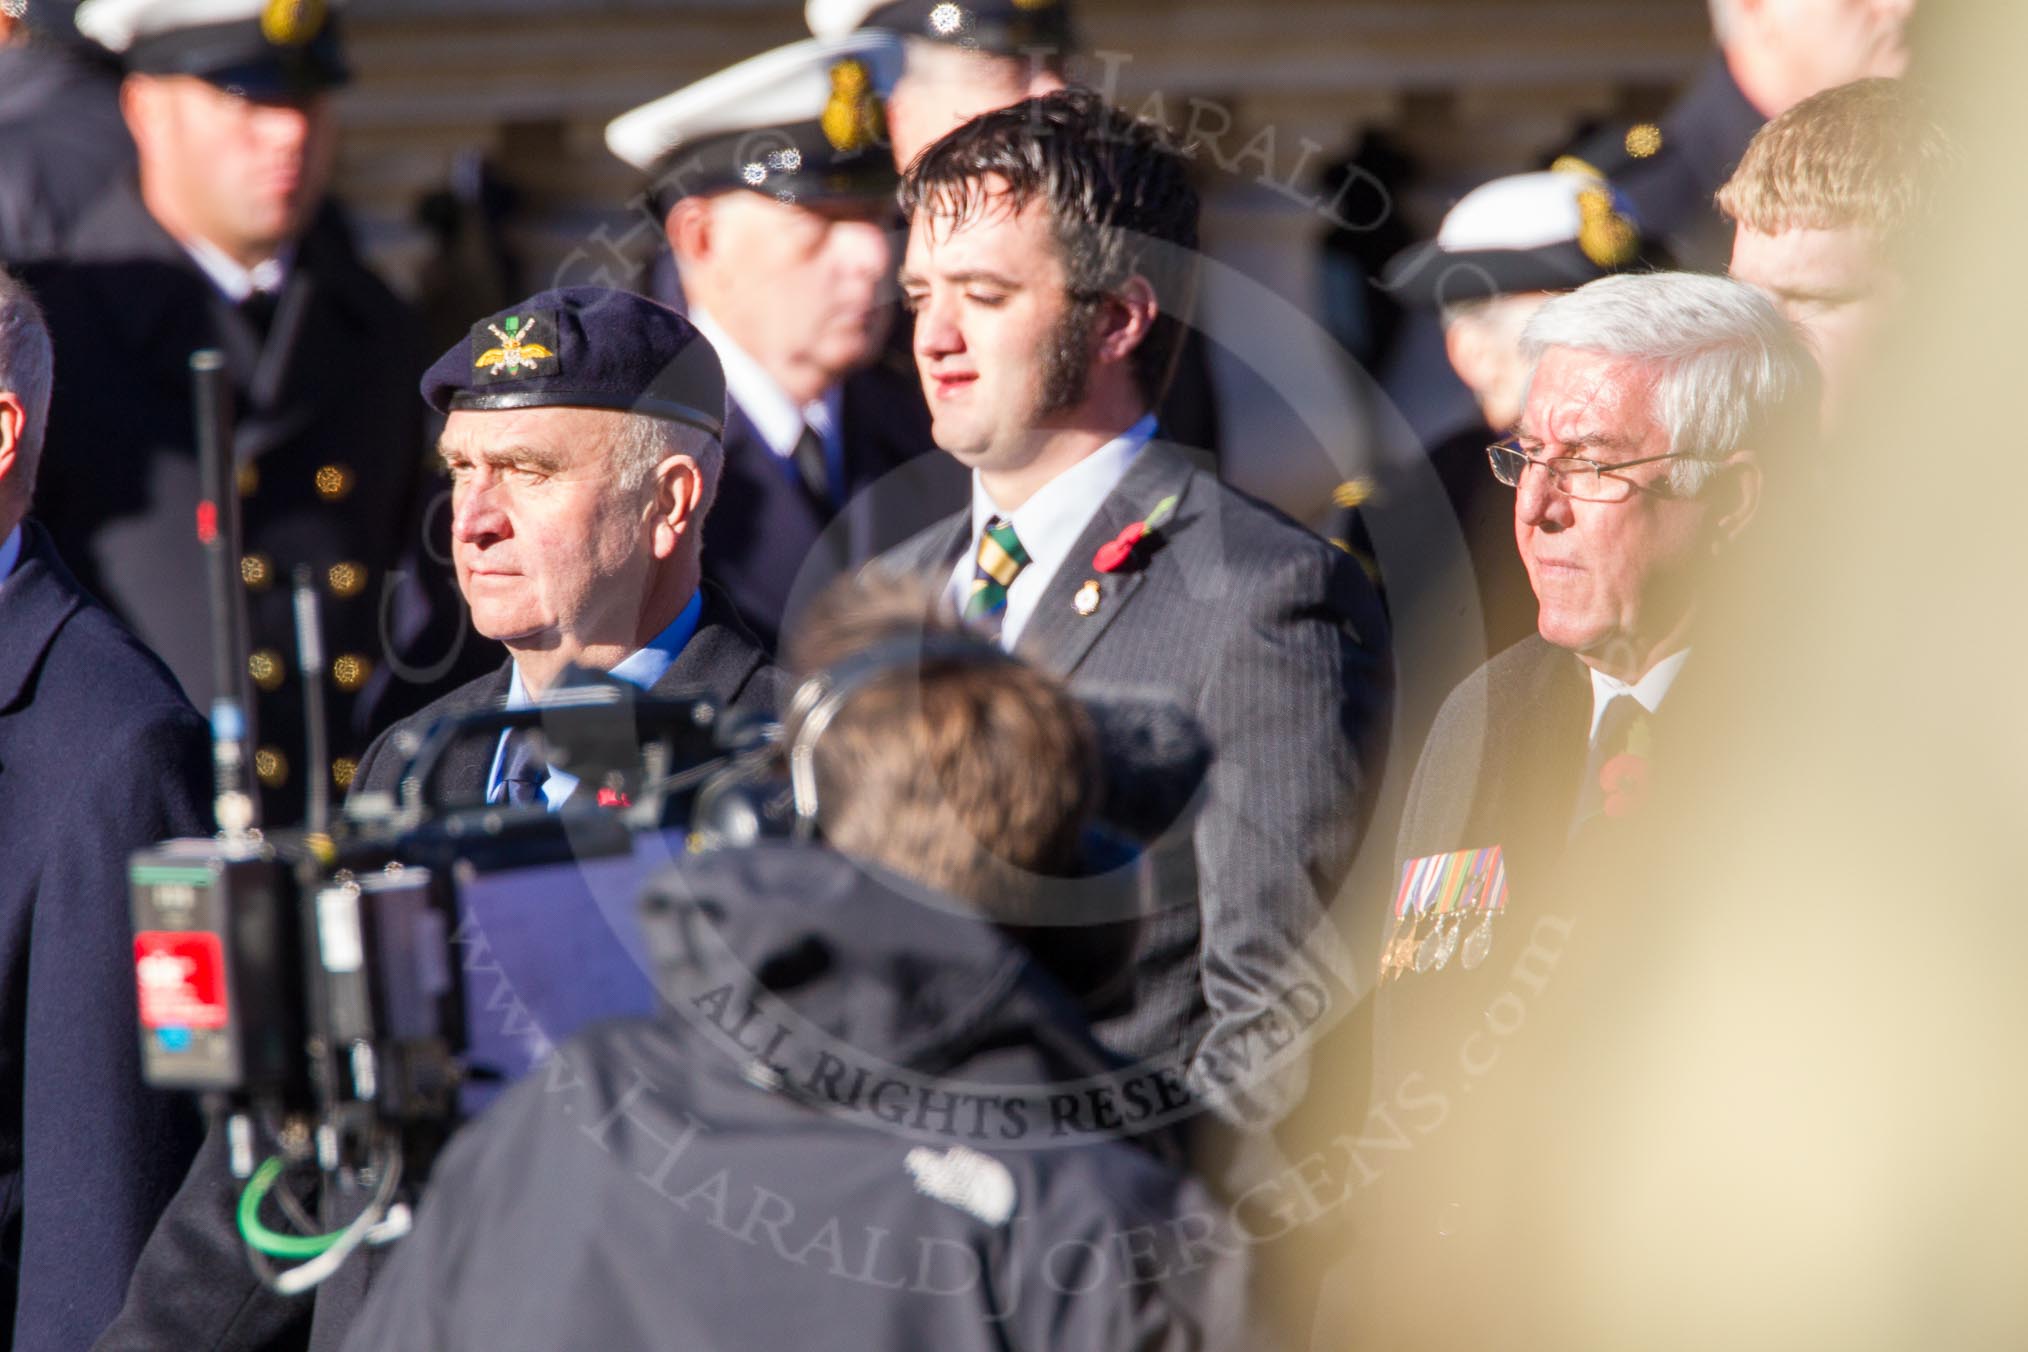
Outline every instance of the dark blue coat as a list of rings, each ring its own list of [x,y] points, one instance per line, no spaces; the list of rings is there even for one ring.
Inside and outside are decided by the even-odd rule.
[[[83,1348],[119,1309],[129,1274],[158,1213],[176,1188],[200,1136],[189,1099],[145,1090],[140,1079],[126,863],[131,852],[166,837],[209,831],[206,729],[160,662],[78,588],[40,527],[28,524],[18,567],[0,587],[0,1012],[0,1290],[0,1333],[11,1327],[15,1352]]]

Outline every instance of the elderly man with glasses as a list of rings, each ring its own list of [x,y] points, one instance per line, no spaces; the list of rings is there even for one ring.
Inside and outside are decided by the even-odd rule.
[[[1403,819],[1383,975],[1424,980],[1483,951],[1504,919],[1524,932],[1544,898],[1529,891],[1575,839],[1635,813],[1643,800],[1657,716],[1692,656],[1699,615],[1700,576],[1736,544],[1757,513],[1766,462],[1814,416],[1819,374],[1796,332],[1762,294],[1733,280],[1679,273],[1608,276],[1550,302],[1527,324],[1522,341],[1531,373],[1517,435],[1488,449],[1493,476],[1514,489],[1514,537],[1537,604],[1537,634],[1492,658],[1448,697],[1423,751]]]

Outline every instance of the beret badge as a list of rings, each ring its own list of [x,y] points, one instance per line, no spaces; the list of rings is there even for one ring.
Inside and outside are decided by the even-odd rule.
[[[474,347],[479,350],[472,365],[481,381],[515,378],[525,373],[532,375],[541,370],[541,363],[556,360],[556,350],[542,338],[555,342],[555,317],[538,312],[526,317],[510,314],[499,321],[483,324],[484,333],[474,329]],[[488,333],[499,342],[497,346],[483,346]]]
[[[881,139],[885,131],[883,114],[866,65],[856,58],[848,58],[833,65],[830,70],[831,94],[818,122],[824,135],[834,149],[841,153],[853,153]]]

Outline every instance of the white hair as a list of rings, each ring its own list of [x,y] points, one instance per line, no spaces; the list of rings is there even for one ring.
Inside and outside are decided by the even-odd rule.
[[[1760,290],[1729,278],[1677,272],[1623,274],[1602,278],[1547,303],[1523,330],[1522,349],[1533,374],[1547,350],[1558,348],[1601,354],[1657,367],[1649,411],[1668,433],[1670,452],[1686,456],[1671,466],[1670,487],[1685,496],[1700,492],[1718,463],[1742,448],[1764,449],[1791,418],[1813,419],[1819,395],[1818,369],[1800,335]]]
[[[24,19],[28,10],[29,0],[0,0],[0,17],[17,20]]]
[[[623,413],[612,444],[612,459],[620,485],[628,491],[639,491],[647,485],[656,466],[671,455],[687,455],[698,462],[703,483],[700,514],[708,510],[715,497],[723,463],[723,449],[719,440],[700,428],[645,414]]]
[[[0,269],[0,390],[19,397],[26,410],[26,424],[22,431],[15,474],[23,501],[32,493],[50,407],[54,363],[52,343],[42,311],[27,287]]]
[[[1735,29],[1734,0],[1709,0],[1710,17],[1714,36],[1718,44],[1722,47],[1731,41]]]

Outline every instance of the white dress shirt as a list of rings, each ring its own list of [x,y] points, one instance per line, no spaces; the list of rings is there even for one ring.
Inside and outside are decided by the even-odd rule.
[[[1651,715],[1657,712],[1688,657],[1690,650],[1685,648],[1659,661],[1637,681],[1630,684],[1592,668],[1590,672],[1593,696],[1593,707],[1589,738],[1596,739],[1607,703],[1619,695],[1630,695]]]
[[[275,257],[262,261],[249,270],[210,242],[194,237],[180,242],[185,250],[223,296],[236,305],[244,302],[257,291],[277,295],[286,281],[293,264],[294,244],[285,244]]]
[[[979,542],[991,517],[1007,516],[1029,560],[1009,586],[999,645],[1011,651],[1044,592],[1103,503],[1121,481],[1154,434],[1157,420],[1150,412],[1121,434],[1047,483],[1010,515],[993,502],[976,470],[973,475],[971,545],[955,565],[949,587],[951,598],[961,608],[972,589]]]
[[[798,406],[755,359],[743,350],[702,307],[692,307],[687,316],[708,341],[720,359],[729,396],[751,422],[764,443],[779,459],[790,461],[806,425],[821,437],[834,488],[842,468],[842,446],[840,439],[842,396],[836,386],[809,404]]]

